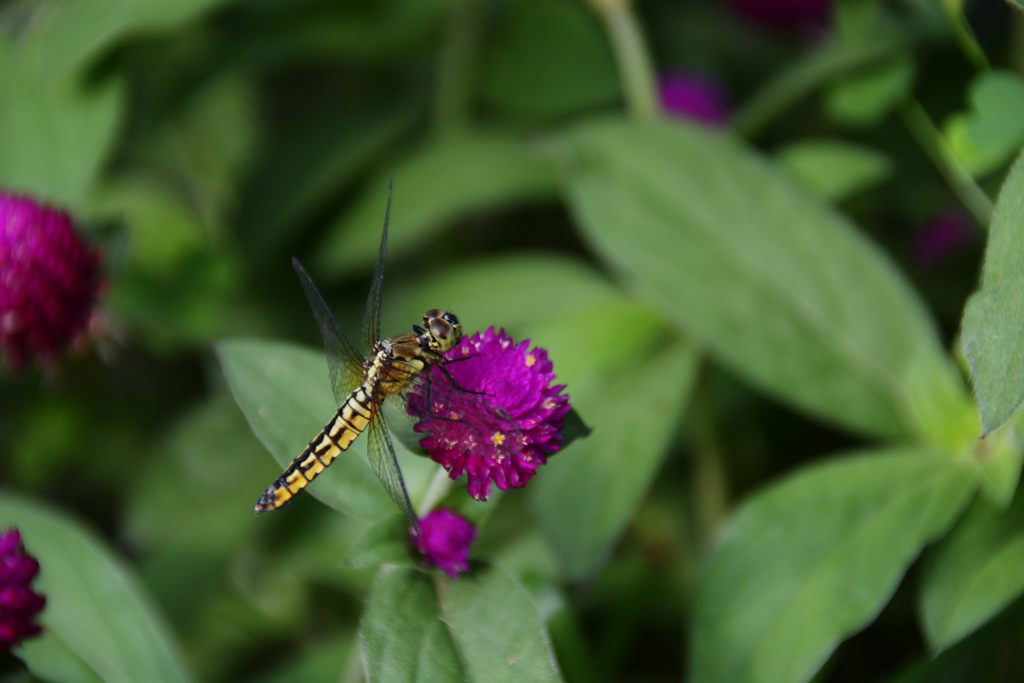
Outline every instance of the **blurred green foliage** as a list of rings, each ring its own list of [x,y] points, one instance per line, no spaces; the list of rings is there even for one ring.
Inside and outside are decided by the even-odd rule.
[[[64,206],[104,256],[106,283],[90,352],[70,354],[58,370],[0,377],[0,527],[18,525],[41,566],[45,634],[0,659],[2,680],[93,681],[711,681],[1012,680],[1021,667],[1021,415],[1019,244],[1024,231],[1023,12],[1003,1],[836,0],[826,25],[784,29],[757,24],[730,3],[587,0],[250,0],[16,0],[0,6],[0,188]],[[317,332],[288,263],[294,254],[307,263],[347,330],[357,331],[390,179],[395,188],[384,302],[384,333],[403,333],[428,307],[455,310],[470,333],[494,325],[547,349],[591,435],[552,457],[529,487],[476,503],[401,437],[396,446],[414,504],[452,506],[478,526],[471,573],[453,580],[425,567],[412,552],[404,524],[365,463],[362,441],[285,511],[253,519],[252,502],[334,411]],[[717,129],[664,112],[649,118],[627,100],[657,87],[643,79],[645,59],[660,73],[700,74],[718,84],[732,107],[731,121]],[[934,232],[936,215],[966,215],[971,230],[951,241]],[[636,20],[640,53],[621,36]]]

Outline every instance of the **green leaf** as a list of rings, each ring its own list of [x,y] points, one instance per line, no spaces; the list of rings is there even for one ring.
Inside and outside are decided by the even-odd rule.
[[[438,596],[440,617],[449,628],[469,680],[493,683],[514,683],[528,681],[539,683],[562,681],[545,628],[526,590],[498,568],[474,567],[473,571],[454,580],[439,576]]]
[[[439,577],[435,580],[420,570],[385,566],[377,575],[360,627],[360,639],[368,681],[395,682],[465,681],[495,683],[522,681],[561,681],[543,625],[525,590],[500,570],[478,567],[454,580]]]
[[[102,683],[102,679],[65,644],[57,635],[48,630],[39,637],[26,640],[15,649],[15,653],[26,665],[34,675],[46,681],[52,681],[56,683]]]
[[[555,320],[580,310],[596,310],[625,302],[626,298],[594,268],[581,260],[551,253],[512,253],[453,264],[407,283],[400,282],[385,293],[386,301],[382,328],[392,334],[408,330],[411,323],[419,319],[424,311],[441,306],[448,307],[458,315],[468,333],[485,330],[489,326],[504,327],[511,332],[533,323]]]
[[[519,1],[506,4],[504,15],[486,45],[481,68],[481,96],[485,103],[517,117],[553,118],[615,102],[620,96],[616,67],[609,45],[594,14],[583,5],[569,0]]]
[[[1007,421],[1024,400],[1024,355],[1020,341],[1024,328],[1024,301],[1019,294],[1024,284],[1024,154],[1014,164],[1003,186],[997,201],[987,244],[980,288],[970,298],[965,308],[962,329],[962,344],[970,366],[974,389],[986,434],[992,432]]]
[[[856,73],[837,82],[825,92],[825,104],[829,114],[835,121],[852,126],[867,127],[876,125],[896,106],[905,98],[912,87],[916,73],[916,66],[910,54],[902,53],[869,66]]]
[[[1012,72],[997,70],[981,74],[972,82],[969,93],[970,111],[952,116],[944,125],[944,134],[947,143],[954,154],[973,175],[979,176],[996,169],[1018,152],[1024,139],[1024,80]]]
[[[793,65],[771,80],[741,107],[733,121],[734,128],[747,136],[754,135],[785,110],[793,106],[823,84],[831,83],[843,75],[890,58],[906,49],[908,37],[899,31],[883,30],[867,36],[862,40],[834,41],[825,44],[814,52],[801,59],[793,61]]]
[[[586,383],[569,386],[573,403],[596,428],[596,435],[554,454],[529,487],[537,520],[566,573],[572,580],[590,578],[604,561],[655,477],[679,424],[694,375],[697,357],[690,345],[678,342],[656,353],[640,346],[635,362],[601,374],[592,374]],[[578,327],[581,345],[595,326],[607,325],[606,335],[621,328],[614,317],[605,316],[591,325]]]
[[[432,140],[408,157],[387,166],[387,173],[373,179],[356,205],[330,227],[314,261],[318,269],[332,273],[371,263],[376,255],[384,213],[385,191],[389,177],[394,180],[394,199],[389,247],[392,258],[410,252],[431,238],[437,231],[470,214],[554,197],[557,192],[553,170],[519,138],[505,133],[477,131],[454,133]]]
[[[1019,10],[1024,11],[1024,0],[1006,0],[1011,6],[1016,8]]]
[[[273,467],[253,467],[253,454],[259,452],[260,446],[230,396],[225,392],[186,412],[171,427],[166,436],[156,443],[127,497],[125,517],[127,533],[136,548],[146,550],[173,547],[180,553],[187,551],[216,551],[218,557],[237,551],[260,527],[252,523],[251,504],[275,475]],[[194,531],[203,528],[202,535]]]
[[[38,558],[42,568],[34,587],[48,598],[41,619],[44,629],[61,643],[23,648],[19,654],[27,658],[30,668],[53,672],[56,663],[49,660],[36,662],[35,657],[51,657],[55,651],[68,650],[101,679],[110,683],[148,681],[155,682],[190,680],[166,626],[139,584],[122,563],[92,534],[58,513],[5,491],[0,497],[0,528],[15,526],[20,529],[27,550]]]
[[[323,353],[286,343],[254,340],[231,340],[217,344],[217,354],[231,390],[254,432],[281,467],[287,466],[335,413],[337,406],[331,394]],[[365,462],[365,439],[360,438],[352,449],[360,455],[349,453],[340,457],[307,488],[313,496],[335,509],[358,518],[375,521],[392,515],[396,508]],[[395,447],[411,498],[415,500],[436,467],[430,462],[412,455],[396,442]],[[267,484],[271,483],[280,471],[267,467]],[[254,501],[260,492],[254,492]]]
[[[920,597],[920,610],[926,636],[933,651],[942,651],[970,634],[1012,602],[1024,591],[1024,574],[1020,571],[1024,563],[1024,496],[1018,495],[1008,510],[1000,510],[983,499],[978,499],[950,535],[930,553],[924,571]]]
[[[887,258],[840,215],[798,190],[776,169],[729,138],[694,127],[662,122],[647,124],[609,121],[583,126],[568,137],[563,161],[570,202],[587,241],[632,287],[727,366],[758,387],[807,412],[871,435],[895,435],[917,428],[906,420],[908,398],[905,376],[910,365],[920,363],[930,368],[925,376],[943,377],[950,370],[925,309]]]
[[[31,25],[37,29],[19,34],[11,41],[16,50],[15,54],[23,63],[36,65],[38,78],[47,85],[70,79],[76,73],[80,73],[104,50],[128,36],[144,32],[148,33],[175,28],[230,0],[117,0],[94,0],[84,3],[59,0],[42,0],[34,5],[35,17]]]
[[[791,144],[779,151],[777,155],[781,165],[806,186],[833,201],[839,201],[887,178],[893,169],[887,156],[873,149],[840,141],[824,140],[810,140]]]
[[[344,562],[345,566],[356,568],[376,567],[386,564],[411,566],[417,563],[410,550],[409,524],[403,515],[395,515],[373,525],[362,535],[353,542],[346,552]]]
[[[431,576],[418,570],[386,566],[380,570],[374,582],[360,625],[360,642],[368,683],[445,683],[458,680],[467,680],[446,624],[440,619],[437,595]]]
[[[124,94],[123,81],[111,78],[88,88],[76,80],[68,80],[47,84],[31,69],[23,66],[5,54],[6,46],[0,43],[0,90],[4,93],[0,104],[0,185],[73,210],[81,209],[116,136]]]
[[[972,488],[972,478],[962,465],[927,452],[896,449],[850,456],[809,467],[753,496],[735,514],[697,581],[692,672],[693,683],[762,681],[784,683],[810,680],[841,639],[861,629],[877,615],[924,544],[943,533],[967,504]]]

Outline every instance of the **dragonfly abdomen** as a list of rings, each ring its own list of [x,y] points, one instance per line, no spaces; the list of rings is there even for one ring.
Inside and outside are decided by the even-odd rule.
[[[355,440],[364,430],[378,408],[369,398],[371,392],[367,386],[360,386],[352,392],[339,408],[335,415],[259,498],[255,506],[256,514],[276,509],[285,505],[323,471],[342,453],[348,449]]]

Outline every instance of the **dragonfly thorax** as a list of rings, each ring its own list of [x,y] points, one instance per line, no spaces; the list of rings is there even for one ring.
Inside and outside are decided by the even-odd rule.
[[[461,325],[457,317],[452,313],[438,309],[432,309],[425,312],[423,319],[423,328],[416,328],[422,346],[431,350],[441,353],[445,353],[458,344],[462,337]]]

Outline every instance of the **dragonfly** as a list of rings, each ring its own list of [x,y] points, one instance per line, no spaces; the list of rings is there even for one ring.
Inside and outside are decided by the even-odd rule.
[[[385,401],[399,400],[414,387],[425,389],[429,411],[432,368],[437,367],[452,387],[469,394],[481,393],[459,387],[444,366],[457,360],[446,360],[445,353],[456,346],[463,336],[461,323],[453,313],[438,308],[424,312],[421,325],[412,324],[412,334],[381,338],[381,314],[384,268],[387,255],[388,228],[390,221],[392,188],[389,182],[383,228],[376,265],[366,303],[362,326],[363,354],[348,338],[301,263],[293,258],[292,263],[320,331],[326,351],[331,387],[339,406],[335,414],[282,473],[257,500],[254,511],[258,514],[281,508],[290,502],[366,431],[369,464],[390,496],[418,531],[418,523],[409,498],[384,416]]]

